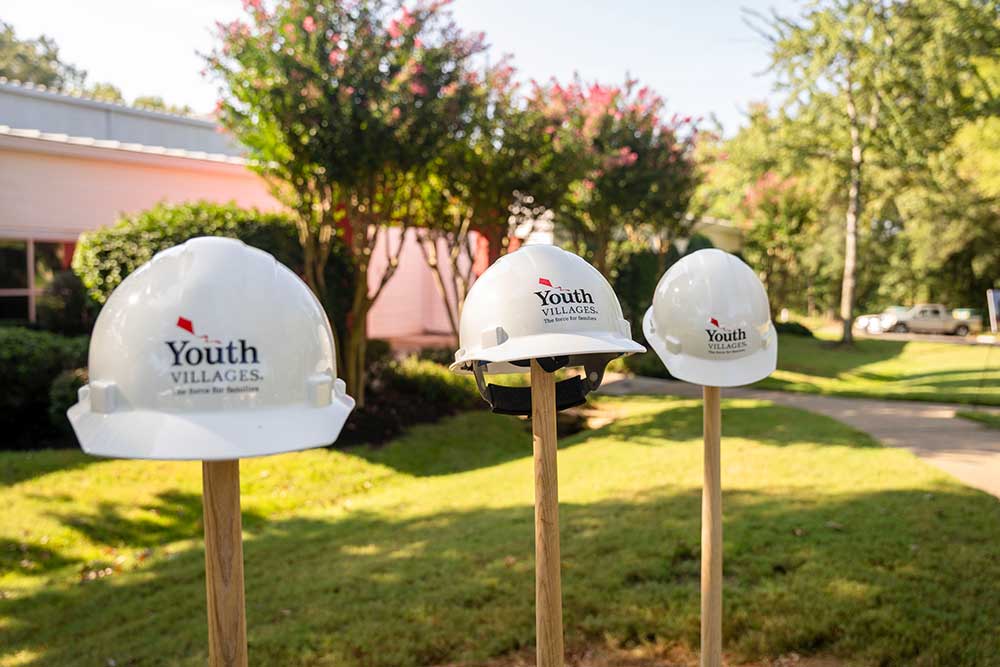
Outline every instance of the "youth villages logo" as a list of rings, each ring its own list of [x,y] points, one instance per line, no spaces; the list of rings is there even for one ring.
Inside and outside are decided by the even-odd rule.
[[[587,320],[596,320],[599,312],[592,294],[586,290],[580,288],[571,290],[560,285],[554,285],[549,279],[541,277],[538,280],[539,285],[548,288],[533,292],[539,299],[544,322],[548,324],[557,322]]]
[[[749,346],[747,331],[744,327],[734,328],[723,327],[715,317],[709,319],[709,326],[705,330],[708,337],[708,350],[709,354],[725,355],[745,352]]]
[[[193,322],[189,319],[179,316],[176,326],[189,334],[190,338],[165,341],[172,358],[170,376],[175,385],[180,385],[175,390],[175,395],[218,394],[244,393],[257,391],[259,387],[253,384],[262,381],[263,377],[258,368],[252,367],[260,364],[257,347],[249,344],[246,339],[230,340],[225,343],[205,335],[196,335]]]

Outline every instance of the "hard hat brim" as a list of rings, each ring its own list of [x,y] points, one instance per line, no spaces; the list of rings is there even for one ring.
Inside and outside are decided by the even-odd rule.
[[[485,371],[493,374],[513,373],[524,373],[526,369],[510,365],[509,362],[565,355],[573,357],[591,354],[629,354],[646,352],[645,347],[629,338],[603,333],[582,334],[546,333],[512,338],[499,345],[471,351],[450,365],[450,370],[459,373],[471,373],[470,362],[485,361],[491,365]]]
[[[109,414],[92,413],[88,400],[77,403],[68,410],[68,417],[84,451],[94,456],[139,459],[178,460],[226,460],[289,452],[328,445],[336,440],[354,405],[352,397],[334,395],[330,405],[321,407],[301,406],[215,413],[169,413],[147,410],[124,410]]]
[[[731,387],[747,385],[765,378],[776,370],[777,352],[776,336],[772,343],[749,355],[738,359],[722,360],[710,360],[698,358],[683,353],[673,354],[669,352],[663,340],[654,333],[653,320],[653,310],[650,306],[643,319],[643,332],[647,342],[663,363],[672,376],[683,381],[704,386]]]

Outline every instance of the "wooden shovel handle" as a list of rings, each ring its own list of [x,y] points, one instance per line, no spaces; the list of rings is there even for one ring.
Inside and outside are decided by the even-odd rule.
[[[543,370],[536,360],[532,360],[530,372],[532,396],[532,423],[535,481],[536,610],[537,667],[562,667],[564,658],[559,533],[555,384],[554,375]]]
[[[702,542],[701,617],[701,667],[722,667],[722,568],[723,551],[720,441],[721,437],[721,417],[720,388],[705,386],[703,390],[704,460],[704,480],[702,510]]]
[[[248,667],[245,607],[239,473],[239,460],[203,461],[203,494],[207,599],[209,638],[209,667]]]

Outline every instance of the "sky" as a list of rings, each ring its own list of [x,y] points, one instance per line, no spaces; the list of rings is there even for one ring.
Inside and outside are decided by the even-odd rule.
[[[510,52],[522,78],[567,80],[577,71],[586,81],[623,82],[627,73],[666,98],[668,113],[718,118],[729,135],[742,123],[749,102],[771,99],[773,79],[767,74],[767,43],[744,23],[744,8],[793,14],[801,3],[796,0],[713,0],[709,2],[662,0],[456,0],[451,7],[462,29],[486,32],[492,58]],[[33,37],[43,33],[57,40],[63,59],[88,71],[88,82],[111,82],[120,88],[128,101],[139,95],[158,95],[170,104],[187,105],[197,112],[211,112],[217,98],[215,84],[200,75],[203,65],[198,53],[212,50],[214,22],[236,19],[242,12],[239,0],[5,0],[0,7],[0,19],[13,25],[19,37]]]

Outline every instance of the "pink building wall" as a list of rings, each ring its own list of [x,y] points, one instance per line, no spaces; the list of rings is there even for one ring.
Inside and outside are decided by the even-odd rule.
[[[451,336],[451,330],[446,309],[432,272],[428,266],[416,239],[414,231],[409,230],[397,270],[370,311],[368,322],[369,331],[373,337],[384,338],[412,337],[428,334]],[[388,263],[385,253],[386,236],[382,235],[376,246],[369,274],[369,290],[374,291]],[[388,236],[388,242],[392,250],[398,248],[401,230],[391,229]],[[443,256],[447,251],[446,246],[440,242],[438,252]],[[447,265],[444,271],[445,281],[451,280]],[[476,240],[474,232],[470,241],[474,249]]]
[[[72,241],[79,233],[114,223],[122,213],[132,213],[148,208],[160,201],[181,202],[199,199],[222,202],[233,200],[242,206],[273,210],[278,208],[262,180],[239,164],[217,163],[181,158],[166,158],[102,149],[67,146],[54,147],[39,140],[23,140],[16,151],[0,142],[0,236],[19,238],[29,237]],[[114,155],[93,155],[98,151],[106,151]]]
[[[0,238],[72,242],[83,232],[112,224],[123,214],[135,213],[163,201],[175,203],[197,200],[223,202],[234,201],[241,206],[277,211],[281,205],[271,197],[264,181],[237,160],[211,160],[154,154],[143,151],[80,145],[38,137],[0,135]],[[400,259],[399,268],[368,315],[368,327],[371,337],[392,338],[451,333],[448,318],[432,275],[411,232]],[[374,254],[370,278],[372,291],[387,265],[383,237]],[[397,247],[401,230],[394,229],[389,232],[393,249]]]

